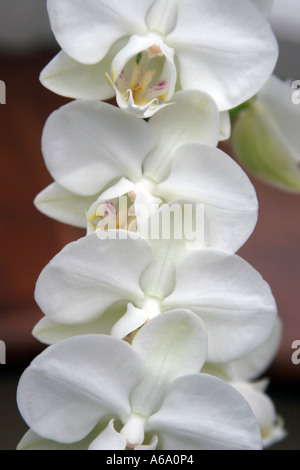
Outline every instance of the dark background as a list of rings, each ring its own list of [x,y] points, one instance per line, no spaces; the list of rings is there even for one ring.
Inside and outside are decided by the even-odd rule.
[[[52,35],[48,22],[44,0],[26,0],[26,9],[20,10],[21,0],[2,1],[0,8],[0,79],[6,83],[7,91],[6,105],[0,105],[0,224],[0,339],[5,341],[7,349],[7,364],[0,367],[0,450],[13,450],[27,429],[16,407],[16,389],[20,375],[30,362],[43,348],[31,335],[32,328],[42,315],[33,299],[34,286],[39,273],[55,254],[69,242],[83,235],[82,231],[59,223],[40,214],[33,206],[34,196],[52,181],[44,165],[40,147],[41,136],[44,124],[50,113],[70,100],[55,95],[42,87],[39,81],[39,73],[59,49]],[[300,366],[293,365],[291,360],[293,340],[300,339],[299,301],[300,255],[299,247],[300,237],[300,196],[283,192],[266,185],[249,175],[256,189],[260,206],[259,220],[254,233],[239,253],[259,271],[272,288],[284,327],[281,347],[267,375],[271,379],[269,391],[279,414],[284,417],[289,436],[271,449],[278,450],[300,450]],[[273,20],[274,28],[280,43],[280,58],[275,73],[281,78],[300,79],[300,40],[289,27],[288,18],[276,15]],[[300,15],[291,19],[300,25]],[[295,3],[284,0],[288,14],[288,5]]]

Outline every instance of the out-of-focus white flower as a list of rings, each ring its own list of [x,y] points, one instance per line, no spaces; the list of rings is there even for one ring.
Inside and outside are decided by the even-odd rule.
[[[199,373],[206,357],[207,339],[201,320],[190,312],[177,310],[171,314],[160,316],[142,328],[136,335],[131,345],[115,338],[101,335],[92,335],[70,338],[50,347],[35,359],[20,379],[18,390],[18,407],[31,430],[19,444],[19,449],[39,449],[48,450],[59,449],[122,450],[128,449],[143,450],[159,449],[178,450],[198,449],[215,450],[261,449],[262,445],[258,424],[245,399],[235,389],[218,378]]]
[[[117,0],[48,0],[47,5],[52,29],[62,50],[41,73],[41,80],[44,85],[56,93],[74,98],[104,100],[110,98],[116,93],[117,101],[122,109],[139,117],[149,117],[171,100],[176,89],[197,89],[208,93],[213,97],[221,111],[228,110],[251,98],[266,82],[274,70],[278,54],[278,45],[269,24],[251,1],[229,0],[131,0],[123,3]],[[107,82],[113,87],[113,92]]]
[[[209,373],[225,380],[237,389],[244,397],[248,402],[255,415],[260,427],[263,441],[264,448],[270,447],[285,438],[287,434],[283,419],[278,415],[274,404],[271,398],[267,395],[268,379],[261,379],[262,374],[266,372],[273,361],[278,351],[282,335],[282,324],[280,318],[278,317],[271,335],[265,343],[259,348],[249,355],[236,361],[225,364],[214,365],[206,364],[203,369],[203,372]]]
[[[204,245],[235,252],[245,243],[256,225],[258,208],[256,193],[244,171],[227,155],[216,147],[220,132],[220,116],[215,104],[209,96],[197,91],[177,92],[174,106],[165,108],[150,119],[149,124],[123,113],[116,107],[100,102],[75,101],[54,112],[49,118],[44,129],[42,147],[46,165],[55,182],[37,196],[35,203],[40,211],[61,221],[83,227],[88,226],[89,231],[99,228],[99,213],[116,217],[118,210],[113,200],[126,195],[132,205],[133,215],[138,215],[137,205],[148,207],[150,212],[161,205],[180,199],[204,205]],[[113,228],[127,228],[120,225]]]
[[[238,256],[214,248],[186,251],[184,240],[147,240],[133,233],[129,237],[126,231],[109,231],[91,234],[71,243],[58,253],[42,271],[36,284],[35,299],[46,316],[35,326],[34,335],[42,341],[52,343],[65,337],[94,332],[109,334],[123,338],[162,313],[179,309],[189,309],[202,319],[208,335],[208,362],[221,362],[235,360],[259,347],[270,336],[277,313],[275,302],[269,287],[256,270]]]
[[[291,87],[291,83],[282,81],[273,75],[266,85],[253,100],[249,101],[241,111],[234,122],[232,134],[232,143],[235,156],[244,167],[260,179],[278,188],[292,192],[300,192],[300,135],[299,131],[300,119],[300,104],[293,103],[293,93],[299,92]]]

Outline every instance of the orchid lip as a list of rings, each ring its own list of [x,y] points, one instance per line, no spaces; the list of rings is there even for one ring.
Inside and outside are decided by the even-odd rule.
[[[141,191],[145,191],[153,195],[155,195],[156,189],[156,185],[154,181],[147,177],[143,177],[139,182],[135,184],[134,191],[135,195],[136,194]]]
[[[131,413],[127,422],[120,432],[126,439],[127,443],[127,449],[133,449],[137,446],[143,443],[144,439],[144,430],[146,418],[140,415],[135,413]]]
[[[157,316],[161,313],[161,301],[159,298],[151,297],[147,297],[142,307],[142,308],[147,314],[149,319],[152,319]]]
[[[107,73],[106,77],[109,83],[114,89],[116,93],[119,106],[123,109],[134,110],[137,112],[136,108],[140,108],[145,113],[150,112],[149,117],[168,101],[173,96],[177,79],[176,67],[174,63],[174,50],[166,45],[161,37],[154,33],[146,36],[139,36],[135,35],[131,36],[128,43],[115,57],[111,65],[111,78]]]

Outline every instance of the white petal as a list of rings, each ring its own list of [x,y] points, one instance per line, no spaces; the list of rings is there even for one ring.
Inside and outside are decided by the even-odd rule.
[[[77,442],[70,444],[65,444],[42,438],[31,430],[28,431],[23,437],[17,446],[17,450],[88,450],[89,445],[93,440],[106,426],[108,420],[104,420],[97,425],[85,438]]]
[[[146,23],[149,30],[157,32],[164,36],[168,34],[172,31],[176,24],[177,19],[178,7],[179,0],[155,0],[152,4],[148,11],[146,15]]]
[[[181,377],[174,381],[169,388],[161,408],[156,414],[151,416],[148,422],[149,429],[158,432],[162,438],[162,449],[168,450],[260,450],[262,446],[259,427],[246,401],[234,388],[222,381],[210,376],[200,374]]]
[[[48,119],[43,132],[42,146],[46,165],[52,176],[60,185],[72,192],[86,196],[99,193],[109,183],[117,178],[124,177],[131,179],[138,179],[141,175],[141,168],[143,159],[156,145],[157,139],[153,130],[148,124],[142,121],[138,122],[132,117],[126,115],[114,106],[102,102],[82,101],[76,101],[68,104],[53,113]]]
[[[127,335],[139,328],[146,322],[147,318],[147,313],[143,310],[135,307],[131,304],[128,304],[127,311],[113,327],[111,331],[111,335],[117,337],[121,339],[125,338]]]
[[[249,404],[257,420],[260,427],[264,445],[264,448],[274,444],[285,437],[286,437],[286,432],[278,419],[275,406],[271,399],[266,394],[256,390],[255,384],[247,383],[241,383],[237,382],[232,384],[244,397]]]
[[[126,438],[116,431],[114,427],[114,420],[111,420],[108,425],[106,429],[89,445],[89,450],[125,450],[126,446]]]
[[[273,75],[262,90],[259,93],[256,100],[265,107],[264,108],[267,113],[276,126],[275,133],[279,133],[285,144],[289,149],[297,163],[300,163],[300,137],[299,133],[300,113],[300,107],[292,102],[292,93],[296,90],[292,88],[290,83],[281,81],[280,79]]]
[[[120,197],[120,196],[125,195],[130,192],[134,189],[134,184],[130,181],[125,178],[121,178],[115,185],[109,188],[101,194],[97,201],[97,202],[101,202]]]
[[[219,140],[221,141],[225,141],[229,139],[231,135],[231,121],[229,112],[228,112],[225,111],[220,113],[220,133]]]
[[[87,450],[87,445],[83,446],[81,441],[80,443],[70,444],[62,444],[51,440],[45,439],[41,437],[36,434],[30,429],[23,437],[19,443],[16,450],[24,450],[22,451],[31,450],[29,451],[36,450],[45,450],[49,451],[54,450]],[[86,445],[86,440],[83,441]]]
[[[34,432],[45,438],[64,443],[71,443],[83,439],[95,426],[101,419],[108,415],[126,416],[130,411],[129,396],[132,389],[140,380],[142,376],[143,367],[139,357],[127,343],[108,336],[96,335],[89,335],[80,337],[73,337],[48,347],[44,352],[35,359],[21,377],[18,388],[18,406],[24,419]]]
[[[145,0],[142,2],[135,0],[127,0],[125,4],[116,0],[101,0],[96,2],[92,0],[87,0],[83,2],[80,0],[48,0],[47,3],[51,26],[58,42],[68,55],[80,62],[90,64],[100,61],[105,55],[113,43],[124,36],[129,36],[134,31],[141,34],[146,32],[146,28],[144,18],[152,0]]]
[[[269,24],[257,10],[250,1],[230,0],[226,1],[220,0],[187,0],[179,4],[177,25],[167,39],[167,44],[176,49],[180,70],[181,85],[183,89],[199,89],[208,93],[213,97],[221,111],[230,109],[244,102],[256,94],[266,82],[272,73],[278,57],[278,46]]]
[[[184,256],[177,265],[176,276],[176,287],[169,297],[163,301],[163,305],[166,310],[184,307],[198,314],[202,319],[208,333],[208,362],[225,362],[237,359],[255,350],[267,340],[273,329],[277,313],[276,305],[269,286],[262,278],[258,272],[245,261],[236,255],[231,255],[221,250],[209,249],[204,249],[191,252]]]
[[[218,149],[198,144],[185,145],[178,149],[173,157],[171,170],[168,178],[157,186],[157,193],[165,200],[170,201],[182,198],[204,205],[205,219],[204,224],[205,245],[215,247],[234,252],[238,250],[246,241],[253,231],[257,221],[258,209],[257,199],[254,187],[245,173],[228,155]]]
[[[70,337],[88,334],[110,334],[113,326],[126,312],[126,305],[120,305],[116,304],[110,308],[99,318],[93,321],[78,325],[70,325],[56,322],[45,316],[36,324],[32,332],[33,336],[41,342],[49,345],[56,343]]]
[[[105,78],[105,73],[109,71],[111,65],[112,57],[109,53],[102,61],[95,64],[87,65],[76,61],[69,57],[64,51],[60,51],[42,71],[40,75],[40,81],[49,90],[60,95],[72,98],[89,100],[94,99],[106,100],[111,98],[115,95]]]
[[[169,173],[172,160],[175,152],[181,145],[192,142],[199,143],[204,143],[211,146],[217,146],[219,140],[220,128],[220,117],[218,109],[215,103],[210,96],[199,91],[192,90],[176,92],[172,99],[173,105],[165,108],[153,116],[149,121],[150,126],[154,128],[159,138],[158,144],[150,154],[146,158],[143,165],[144,173],[156,181],[162,181]]]
[[[65,189],[57,183],[52,183],[35,197],[34,203],[38,210],[44,214],[61,222],[82,228],[86,228],[86,212],[91,205],[95,200],[96,196],[80,196]]]
[[[160,207],[162,200],[153,196],[149,190],[143,188],[143,180],[140,185],[139,182],[135,187],[134,214],[135,212],[136,218],[137,230],[140,235],[148,239],[148,232],[149,220],[151,220],[152,215],[157,213]]]
[[[277,317],[274,328],[270,336],[262,346],[249,355],[231,363],[231,380],[239,381],[246,380],[251,380],[259,378],[262,374],[266,372],[274,359],[278,351],[282,337],[282,323],[279,317]]]
[[[153,436],[153,437],[150,444],[148,445],[139,445],[135,447],[135,450],[156,450],[158,442],[158,440],[157,436]]]
[[[185,222],[185,212],[184,201],[179,200],[169,204],[165,204],[150,217],[148,225],[148,233],[143,229],[143,236],[148,239],[154,252],[151,261],[142,274],[140,280],[141,286],[146,295],[158,299],[162,299],[168,295],[175,287],[175,269],[178,261],[186,251],[189,242],[196,250],[204,239],[200,236],[200,241],[193,233],[189,233],[185,226],[193,222],[193,213]]]
[[[202,322],[197,316],[186,310],[180,310],[160,315],[146,324],[136,335],[132,343],[133,347],[143,359],[145,366],[145,374],[143,379],[137,387],[133,390],[130,400],[133,411],[144,416],[148,416],[157,411],[162,403],[166,388],[171,381],[180,376],[190,373],[198,373],[205,362],[207,347],[207,337]]]
[[[114,58],[112,62],[111,69],[111,74],[113,82],[115,83],[129,61],[136,56],[141,52],[153,46],[153,38],[149,37],[143,37],[135,35],[132,35],[127,43],[123,49],[119,51],[119,52]]]
[[[99,317],[110,307],[118,301],[143,301],[144,295],[139,285],[139,277],[151,259],[151,249],[148,242],[135,236],[128,237],[126,231],[124,239],[116,238],[122,235],[122,231],[108,231],[103,234],[103,239],[99,239],[97,233],[91,234],[67,245],[63,250],[54,257],[41,273],[37,282],[35,296],[37,302],[43,312],[56,322],[74,325],[93,321]]]
[[[293,147],[284,135],[285,129],[281,129],[274,119],[272,115],[266,107],[258,101],[254,101],[242,112],[239,115],[234,123],[231,142],[234,154],[236,158],[250,172],[269,184],[278,188],[291,192],[299,193],[300,189],[300,171],[297,156],[298,148],[294,151]],[[289,123],[286,110],[282,110],[282,116],[286,115],[285,123]],[[296,130],[296,126],[292,125],[292,129]]]

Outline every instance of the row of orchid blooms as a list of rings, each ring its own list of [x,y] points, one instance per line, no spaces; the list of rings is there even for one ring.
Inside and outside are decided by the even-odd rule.
[[[59,221],[87,229],[86,235],[68,245],[49,262],[37,280],[35,298],[44,315],[33,331],[33,335],[48,346],[31,364],[21,377],[18,389],[18,407],[30,429],[19,444],[18,449],[116,450],[193,449],[262,449],[285,437],[284,426],[266,392],[268,381],[260,378],[275,357],[281,336],[281,324],[271,289],[256,270],[236,254],[252,233],[257,222],[258,206],[255,190],[242,168],[217,146],[231,135],[230,111],[247,102],[244,113],[268,108],[262,104],[270,88],[285,86],[272,75],[278,55],[278,45],[266,17],[272,5],[270,0],[96,0],[48,0],[47,4],[52,29],[62,50],[42,72],[41,81],[50,90],[74,100],[53,113],[47,120],[42,137],[42,148],[45,162],[54,182],[37,196],[35,203],[40,211]],[[162,236],[160,220],[170,221],[175,206],[179,209],[189,205],[193,217],[202,207],[201,237],[188,246],[186,236],[175,237],[174,232],[184,220],[177,217],[168,237]],[[103,102],[116,94],[117,106]],[[157,228],[158,237],[151,237],[148,226]],[[287,182],[292,169],[288,166],[284,177]]]

